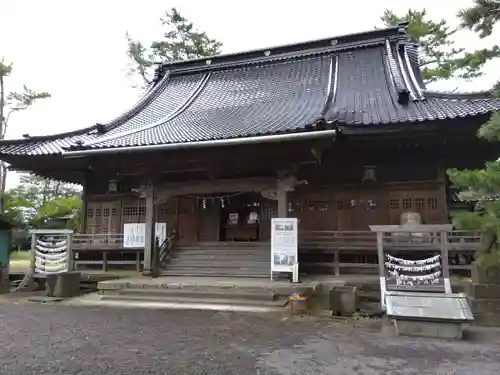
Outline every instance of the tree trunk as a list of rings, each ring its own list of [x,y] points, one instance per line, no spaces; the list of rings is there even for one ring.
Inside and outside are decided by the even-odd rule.
[[[5,97],[4,76],[0,73],[0,139],[3,139],[4,137],[7,124],[6,125],[5,110]],[[4,210],[4,197],[6,181],[6,166],[4,162],[0,160],[0,214],[3,214]]]
[[[0,160],[0,214],[4,213],[5,204],[4,199],[4,195],[6,187],[7,168],[4,162]]]

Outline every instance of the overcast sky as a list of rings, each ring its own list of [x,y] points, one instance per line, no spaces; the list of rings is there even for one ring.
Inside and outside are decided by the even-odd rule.
[[[15,115],[10,124],[6,138],[17,138],[26,133],[33,135],[49,134],[81,128],[109,120],[123,112],[137,100],[138,93],[126,76],[127,65],[125,32],[129,31],[135,37],[145,42],[162,37],[159,19],[164,10],[174,6],[199,29],[207,32],[209,36],[223,42],[223,52],[231,52],[327,37],[369,30],[376,26],[381,26],[379,17],[386,8],[402,13],[410,7],[426,8],[430,16],[435,19],[444,18],[456,25],[455,13],[470,4],[472,0],[422,0],[418,2],[405,0],[353,0],[349,1],[331,0],[288,1],[282,0],[254,0],[245,2],[216,0],[180,0],[174,1],[144,0],[140,1],[98,0],[11,0],[0,0],[0,55],[14,63],[14,74],[7,82],[9,90],[17,90],[23,83],[36,90],[51,92],[52,98],[38,103],[27,111]],[[485,77],[469,83],[453,82],[438,85],[438,89],[454,89],[459,87],[460,91],[489,89],[500,76],[499,61],[487,65]],[[470,49],[493,45],[493,39],[500,43],[500,26],[488,40],[481,40],[471,32],[461,32],[458,39],[460,46]],[[11,172],[7,186],[12,187],[19,179]]]

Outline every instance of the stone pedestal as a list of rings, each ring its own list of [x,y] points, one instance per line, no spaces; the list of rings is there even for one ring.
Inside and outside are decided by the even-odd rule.
[[[356,287],[350,286],[338,286],[333,288],[330,292],[330,309],[333,311],[338,313],[342,316],[348,316],[353,315],[356,311]]]
[[[456,339],[458,340],[462,339],[463,333],[462,323],[458,322],[435,322],[411,320],[394,319],[394,325],[398,335],[411,336],[416,336],[434,338]]]
[[[472,311],[474,315],[476,325],[485,326],[500,326],[500,266],[494,267],[484,267],[474,264],[471,271],[471,282],[466,285],[466,293],[469,299]]]
[[[80,280],[81,274],[78,272],[66,272],[63,273],[47,275],[46,282],[46,287],[47,295],[51,297],[63,298],[67,298],[76,296],[80,294]]]

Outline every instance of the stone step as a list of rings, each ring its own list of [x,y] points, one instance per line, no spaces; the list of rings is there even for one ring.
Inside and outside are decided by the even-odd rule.
[[[276,298],[275,294],[270,290],[263,290],[259,293],[255,292],[250,292],[246,290],[238,288],[224,288],[207,290],[176,288],[156,289],[130,289],[115,290],[102,290],[101,293],[104,296],[114,295],[123,296],[147,296],[153,298],[175,297],[182,298],[205,299],[231,299],[267,302],[273,302]]]
[[[172,254],[184,255],[189,256],[189,255],[196,256],[239,256],[243,257],[248,256],[261,256],[271,258],[271,253],[268,251],[254,251],[242,250],[226,251],[228,250],[223,251],[215,250],[217,251],[207,250],[179,250],[175,249],[177,250],[172,251]]]
[[[155,297],[144,295],[129,295],[125,296],[117,295],[102,295],[100,300],[109,301],[126,301],[145,302],[170,303],[196,305],[212,305],[235,306],[244,306],[269,307],[283,309],[287,302],[285,299],[280,299],[272,301],[259,301],[243,299],[219,298],[206,298],[173,296]]]
[[[196,266],[182,264],[178,265],[174,261],[174,263],[167,264],[165,270],[176,271],[182,271],[189,272],[189,271],[206,274],[218,272],[219,273],[225,273],[233,275],[237,275],[241,273],[256,274],[269,274],[271,271],[269,267],[230,267],[225,267],[220,265],[214,266],[216,265],[211,266],[209,265],[201,266],[196,267]]]
[[[176,261],[194,261],[192,262],[201,261],[219,261],[224,262],[228,261],[230,262],[234,261],[251,263],[252,262],[265,262],[270,263],[270,257],[266,257],[254,255],[250,256],[226,255],[218,256],[220,255],[190,255],[173,253],[170,257],[171,260]]]
[[[214,254],[269,254],[271,253],[269,249],[241,248],[225,248],[221,249],[205,248],[174,248],[172,252],[186,253],[205,254],[209,253]]]
[[[180,259],[170,258],[170,267],[174,266],[178,267],[207,268],[223,268],[246,269],[266,269],[270,267],[270,261],[256,261],[248,262],[241,260],[221,260],[217,261],[211,260],[202,260],[184,259]]]
[[[227,246],[239,246],[243,247],[247,246],[256,247],[266,247],[272,246],[270,242],[247,241],[219,241],[215,242],[199,242],[194,244],[186,245],[179,244],[178,246],[184,247],[197,246],[213,247],[216,246],[222,247]]]
[[[233,249],[270,249],[270,244],[251,244],[241,243],[233,242],[235,243],[219,244],[214,244],[206,245],[202,244],[184,245],[176,245],[175,248],[178,249],[212,249],[216,250]]]
[[[230,270],[198,269],[191,268],[187,269],[179,268],[169,268],[168,267],[160,272],[162,276],[174,276],[197,277],[224,277],[232,278],[236,277],[241,278],[270,278],[270,271],[266,273],[262,272],[236,271],[230,273]]]

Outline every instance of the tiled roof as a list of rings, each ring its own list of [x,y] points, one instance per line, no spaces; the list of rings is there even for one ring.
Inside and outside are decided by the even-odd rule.
[[[97,126],[91,127],[72,132],[56,134],[47,136],[30,137],[28,136],[23,139],[13,140],[6,140],[0,141],[0,155],[30,155],[34,156],[49,155],[54,155],[63,153],[65,149],[79,142],[86,142],[95,139],[97,135]]]
[[[24,154],[35,155],[55,153],[70,153],[77,150],[164,145],[316,131],[315,124],[320,120],[328,125],[360,128],[388,124],[402,124],[449,119],[487,114],[500,109],[500,100],[491,98],[489,92],[474,95],[433,93],[426,90],[420,75],[417,47],[408,41],[403,26],[365,33],[237,54],[165,64],[158,75],[158,81],[136,106],[110,123],[65,135],[0,142],[0,155]]]

